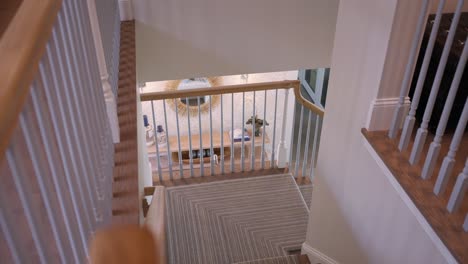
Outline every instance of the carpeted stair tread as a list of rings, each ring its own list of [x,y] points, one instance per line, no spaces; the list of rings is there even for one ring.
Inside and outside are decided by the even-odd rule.
[[[167,188],[166,208],[168,251],[168,257],[169,263],[214,263],[218,264],[227,263],[235,263],[275,257],[285,256],[287,251],[300,248],[305,239],[308,216],[308,211],[299,189],[291,175],[273,175],[268,176],[222,181],[174,187]]]
[[[297,255],[290,255],[288,256],[276,257],[272,258],[268,258],[250,261],[234,263],[235,264],[301,264]]]

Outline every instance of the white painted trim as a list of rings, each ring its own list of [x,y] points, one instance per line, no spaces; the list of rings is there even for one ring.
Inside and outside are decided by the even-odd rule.
[[[119,0],[119,4],[120,16],[121,21],[125,21],[132,20],[134,19],[132,1],[130,0]]]
[[[365,127],[366,127],[368,131],[378,131],[387,130],[390,128],[395,110],[398,104],[399,99],[397,96],[393,98],[378,98],[372,101],[369,111]],[[411,102],[409,97],[406,97],[403,105],[404,107],[404,117],[408,113]],[[403,122],[399,125],[402,126]]]
[[[397,192],[406,205],[408,207],[422,227],[423,229],[432,241],[448,263],[458,263],[448,249],[440,239],[433,229],[419,210],[388,168],[364,136],[362,136],[364,146],[367,149],[371,156],[376,162],[391,184]]]
[[[117,112],[117,108],[116,95],[114,95],[111,86],[109,82],[109,75],[107,69],[102,41],[100,28],[98,20],[95,2],[96,0],[88,0],[87,2],[88,6],[89,18],[93,35],[94,46],[96,51],[96,56],[101,79],[101,83],[102,87],[100,87],[103,91],[106,104],[106,110],[111,131],[112,135],[113,143],[120,143],[120,132],[118,119]]]
[[[302,245],[302,254],[307,254],[309,261],[313,264],[319,263],[324,264],[339,264],[339,262],[326,255],[314,248],[309,245],[305,242]]]

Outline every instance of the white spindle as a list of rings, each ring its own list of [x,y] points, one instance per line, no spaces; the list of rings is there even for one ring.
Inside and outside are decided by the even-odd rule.
[[[30,230],[33,238],[34,246],[36,247],[39,259],[37,261],[41,263],[46,264],[50,258],[49,253],[45,248],[47,243],[44,240],[45,236],[42,229],[40,228],[38,219],[37,210],[40,208],[33,208],[33,197],[31,197],[32,192],[29,189],[30,183],[26,182],[25,175],[28,175],[23,172],[24,167],[16,162],[22,160],[21,152],[17,150],[7,149],[5,156],[9,167],[12,174],[12,178],[16,189]]]
[[[72,79],[75,74],[71,68],[73,64],[71,62],[68,53],[63,54],[57,51],[54,57],[49,58],[49,61],[54,61],[55,68],[60,70],[52,72],[53,77],[59,79],[55,82],[60,84],[53,85],[54,91],[46,97],[50,98],[54,98],[58,107],[58,111],[60,114],[60,125],[66,124],[70,124],[70,126],[64,126],[65,143],[64,147],[69,153],[69,160],[71,164],[72,177],[71,178],[74,183],[68,188],[76,188],[78,191],[78,197],[81,203],[80,207],[84,213],[81,214],[85,220],[84,223],[84,229],[86,233],[86,238],[90,235],[94,227],[94,222],[90,217],[89,212],[93,212],[94,208],[89,200],[89,198],[85,193],[83,179],[82,175],[84,175],[83,168],[80,160],[76,155],[80,148],[75,139],[78,137],[75,135],[76,127],[76,123],[67,121],[74,119],[70,115],[68,106],[69,102],[64,94],[64,89],[59,89],[62,87],[73,87],[70,89],[78,89]],[[58,23],[60,42],[69,48],[71,40],[68,38],[71,33],[68,29],[64,29],[64,24],[69,28],[66,19],[63,19],[65,23]],[[68,17],[65,12],[63,13],[59,13],[59,16]]]
[[[466,100],[463,111],[458,123],[450,145],[448,153],[445,157],[438,175],[434,189],[434,193],[438,195],[444,191],[446,187],[447,183],[452,171],[455,161],[455,157],[463,136],[468,120],[468,100]]]
[[[318,139],[320,131],[320,116],[318,115],[316,115],[316,121],[314,135],[313,145],[311,157],[311,163],[310,176],[310,180],[312,181],[315,175],[315,171],[317,155],[317,148],[319,143],[319,139]]]
[[[172,169],[173,165],[172,157],[170,147],[169,133],[168,130],[167,115],[165,99],[163,99],[163,108],[165,127],[166,143],[167,157],[168,161],[169,171],[170,180],[173,180],[173,173]]]
[[[191,115],[189,104],[189,99],[187,96],[186,100],[187,104],[186,107],[187,113],[188,129],[189,147],[189,156],[190,172],[190,176],[193,177],[194,175],[193,166],[193,162],[192,143],[191,133],[190,120],[190,113]]]
[[[251,141],[251,171],[253,171],[255,167],[255,140],[256,136],[255,131],[256,126],[255,123],[255,119],[253,118],[257,117],[255,115],[255,100],[256,94],[254,90],[253,94],[252,113],[252,117],[251,115],[252,120]]]
[[[99,3],[103,1],[87,0],[88,11],[92,34],[94,42],[94,46],[102,84],[102,90],[106,97],[106,104],[108,120],[111,130],[114,143],[120,142],[119,124],[117,114],[117,93],[116,95],[117,87],[117,83],[114,84],[114,87],[111,86],[108,68],[112,64],[107,65],[105,55],[105,50],[103,47],[103,42],[101,29],[99,23],[96,7],[96,2]],[[118,69],[112,69],[116,71],[113,75],[117,75]],[[113,45],[112,49],[116,49],[119,47]],[[111,29],[109,33],[114,33]],[[117,10],[113,10],[115,14]]]
[[[89,133],[89,129],[93,127],[86,116],[92,116],[89,112],[89,98],[83,95],[85,89],[71,89],[71,98],[69,106],[71,110],[70,112],[76,122],[84,125],[79,127],[77,131],[82,147],[83,152],[81,157],[82,163],[86,172],[84,179],[85,185],[92,205],[93,205],[95,221],[102,223],[103,219],[104,202],[104,192],[102,183],[99,179],[100,175],[96,162],[98,158],[93,155],[97,154],[89,148],[93,147],[88,140],[93,137],[92,133]],[[69,16],[70,24],[73,33],[71,35],[71,48],[75,51],[72,56],[76,71],[79,76],[77,83],[79,87],[93,87],[91,80],[86,78],[79,78],[82,76],[91,76],[88,67],[82,67],[89,64],[87,55],[83,48],[85,45],[85,37],[82,30],[83,26],[80,16]],[[70,14],[74,10],[79,10],[75,2],[71,1],[68,7],[64,6],[64,10]],[[66,96],[70,95],[66,90]]]
[[[267,92],[265,89],[264,94],[264,101],[263,118],[262,137],[261,157],[261,168],[264,169],[265,167],[265,136],[266,132],[265,128],[266,124],[266,110],[267,96]]]
[[[462,54],[458,63],[456,71],[444,106],[442,114],[440,118],[435,137],[433,141],[430,146],[428,154],[427,154],[422,173],[422,178],[427,179],[431,177],[440,151],[442,138],[445,132],[446,127],[452,108],[455,97],[458,91],[461,79],[462,78],[468,55],[468,45],[465,45]]]
[[[224,159],[224,123],[223,104],[223,96],[221,93],[220,98],[220,129],[221,147],[220,153],[221,155],[220,159],[221,163],[221,174],[224,174],[225,172],[225,167],[224,169],[225,164]]]
[[[234,133],[234,93],[232,93],[231,96],[231,135],[230,140],[231,144],[230,163],[230,172],[233,173],[234,171],[234,137],[233,139]]]
[[[178,145],[178,154],[179,166],[179,170],[180,178],[183,178],[183,165],[181,147],[180,138],[180,134],[179,117],[178,108],[176,99],[175,98],[173,102],[176,107],[175,106],[176,120],[177,139]]]
[[[9,250],[11,256],[14,263],[26,263],[25,257],[27,253],[23,251],[25,248],[18,245],[20,238],[18,238],[14,231],[14,228],[16,225],[15,219],[11,219],[14,213],[8,212],[4,212],[5,209],[8,208],[8,205],[2,203],[8,201],[9,197],[3,197],[2,193],[7,193],[4,191],[0,190],[0,228],[3,234],[4,238]]]
[[[286,146],[285,138],[286,134],[286,126],[287,120],[288,104],[289,90],[288,88],[285,92],[284,98],[283,117],[281,131],[280,141],[278,147],[277,156],[277,167],[280,168],[285,168],[286,166],[286,161],[287,157],[288,149]],[[291,135],[293,138],[294,134],[293,131]]]
[[[69,249],[68,247],[64,247],[65,241],[65,235],[59,229],[57,215],[52,207],[53,195],[52,185],[48,184],[49,180],[48,175],[44,175],[44,165],[47,163],[39,153],[37,149],[41,142],[38,142],[36,135],[28,132],[33,130],[33,120],[31,120],[32,109],[27,109],[30,111],[25,111],[20,115],[19,120],[20,129],[22,133],[22,139],[26,144],[29,159],[31,160],[34,176],[38,184],[39,189],[45,209],[46,213],[55,242],[57,248],[60,261],[64,264],[67,260],[67,253],[65,249]],[[25,178],[23,175],[18,175],[21,179]],[[34,84],[32,89],[37,89]],[[26,108],[32,108],[29,104]]]
[[[293,113],[293,118],[292,127],[291,138],[289,148],[289,153],[288,170],[291,174],[292,170],[293,152],[294,142],[294,138],[296,137],[295,133],[296,117],[296,108],[297,104],[295,99],[292,107]],[[299,131],[298,134],[299,136]]]
[[[245,135],[245,92],[243,92],[242,97],[242,130],[241,149],[241,171],[244,172],[244,161],[245,157],[244,153]]]
[[[197,99],[198,107],[198,114],[199,132],[199,146],[200,166],[200,172],[201,176],[204,176],[204,153],[202,135],[202,130],[201,115],[200,98],[198,95]]]
[[[413,96],[411,104],[409,113],[406,117],[399,143],[399,150],[402,151],[407,148],[414,128],[416,111],[418,107],[420,98],[425,81],[432,55],[435,42],[437,38],[438,31],[440,24],[445,3],[445,0],[440,0],[435,18],[427,45],[422,65],[419,74],[415,90]]]
[[[66,182],[66,188],[70,195],[70,198],[72,202],[73,211],[75,215],[80,236],[80,240],[82,244],[82,248],[85,252],[87,256],[88,230],[86,223],[86,210],[83,203],[80,207],[79,203],[81,191],[75,186],[77,186],[74,182],[74,175],[72,167],[73,159],[70,158],[70,154],[66,147],[66,131],[62,121],[62,113],[59,107],[59,103],[53,88],[60,86],[60,87],[66,85],[60,77],[63,73],[60,65],[59,65],[50,58],[58,58],[62,55],[59,54],[57,45],[59,45],[57,35],[61,34],[54,30],[52,33],[50,42],[46,48],[44,61],[47,63],[51,63],[49,71],[50,75],[46,74],[43,68],[44,72],[41,72],[41,67],[39,67],[44,84],[44,87],[48,87],[51,89],[44,89],[46,98],[48,98],[47,103],[52,122],[53,134],[56,135],[59,153],[58,157],[62,164],[63,169]],[[59,13],[58,21],[61,21],[62,17]]]
[[[307,165],[308,157],[309,143],[311,124],[311,120],[313,112],[309,110],[308,111],[308,118],[307,125],[306,138],[304,154],[303,160],[302,173],[302,177],[305,177],[306,173],[305,175]]]
[[[297,141],[295,161],[294,176],[296,178],[298,177],[298,173],[300,162],[300,154],[302,139],[302,131],[303,121],[304,111],[304,107],[301,103],[301,109],[299,125],[298,133],[297,137]]]
[[[413,38],[412,44],[409,56],[409,60],[406,66],[405,72],[400,91],[400,95],[397,107],[390,128],[389,133],[389,137],[393,139],[396,135],[402,121],[404,108],[403,104],[408,93],[411,79],[413,74],[413,71],[417,56],[418,48],[424,29],[425,21],[429,5],[430,0],[424,0],[419,16],[418,20],[417,27],[415,34]]]
[[[213,158],[214,154],[213,145],[213,136],[212,117],[212,97],[210,94],[209,99],[209,119],[210,139],[210,155],[209,153],[210,161],[210,175],[213,175],[214,173],[214,163]],[[222,134],[221,137],[222,139]],[[222,120],[221,121],[222,123]]]
[[[41,97],[41,91],[44,90],[44,86],[38,82],[38,89],[32,89],[31,92],[33,111],[35,114],[38,121],[39,131],[44,148],[46,160],[50,169],[50,174],[57,196],[57,201],[59,205],[61,214],[73,255],[73,259],[78,263],[82,254],[81,249],[79,253],[78,250],[81,248],[75,245],[79,239],[79,235],[76,231],[77,226],[71,227],[71,221],[74,217],[73,212],[70,212],[71,208],[65,205],[66,193],[61,192],[67,188],[62,175],[59,176],[56,160],[52,151],[52,142],[51,138],[54,132],[50,131],[52,125],[42,116],[48,112],[44,104],[43,95]],[[40,69],[39,71],[43,73]]]
[[[155,147],[156,149],[156,155],[157,159],[158,173],[159,181],[161,182],[163,181],[162,174],[162,168],[160,158],[159,143],[157,138],[156,139]],[[156,129],[157,125],[156,120],[153,100],[151,100],[152,117],[153,121],[153,130],[155,134],[155,137],[157,137],[156,135]]]
[[[450,51],[456,31],[464,1],[463,0],[459,0],[457,6],[455,14],[452,22],[450,28],[437,70],[434,82],[431,88],[430,96],[429,97],[423,117],[423,120],[421,125],[417,132],[416,138],[412,150],[410,157],[410,163],[414,164],[418,162],[420,158],[423,147],[424,147],[428,131],[427,128],[432,115],[433,109],[435,103],[447,62]]]
[[[278,89],[276,89],[275,92],[275,102],[274,111],[273,130],[272,143],[271,152],[272,150],[271,157],[271,162],[270,167],[273,168],[274,168],[275,164],[275,150],[276,128],[277,110]]]
[[[468,159],[467,157],[463,171],[459,174],[447,205],[447,210],[452,213],[457,210],[460,206],[467,191],[468,187]]]

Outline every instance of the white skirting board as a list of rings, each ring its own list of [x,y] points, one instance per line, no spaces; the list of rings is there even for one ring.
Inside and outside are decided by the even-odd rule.
[[[340,263],[331,258],[314,248],[309,245],[306,242],[302,244],[302,247],[301,254],[306,254],[308,257],[311,264],[319,264],[317,263],[326,264],[338,264]]]
[[[121,21],[125,21],[132,20],[134,19],[132,1],[130,0],[119,0],[119,4],[120,16]]]
[[[396,97],[394,98],[378,98],[372,101],[369,111],[366,124],[366,128],[370,131],[377,131],[388,130],[390,127],[396,107],[400,98]],[[405,118],[408,112],[411,103],[409,97],[406,97],[403,105],[405,109],[404,114]],[[400,125],[400,128],[403,124],[403,121]]]

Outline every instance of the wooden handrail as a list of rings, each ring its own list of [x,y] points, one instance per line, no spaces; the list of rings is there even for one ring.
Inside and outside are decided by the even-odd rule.
[[[8,145],[11,136],[16,126],[19,115],[29,94],[29,88],[38,68],[39,61],[41,58],[48,40],[61,5],[61,0],[23,0],[13,17],[8,23],[0,39],[0,74],[1,78],[0,93],[0,160],[1,160]]]
[[[300,91],[300,81],[296,80],[286,80],[284,81],[268,82],[247,84],[229,85],[212,87],[184,90],[167,91],[159,92],[145,93],[140,96],[141,101],[145,101],[169,99],[173,99],[191,97],[195,97],[213,95],[228,94],[244,92],[263,91],[267,90],[286,89],[293,88],[297,101],[313,112],[322,117],[324,114],[324,110],[309,101],[303,97]]]
[[[311,111],[322,117],[324,116],[324,110],[320,107],[314,104],[308,100],[303,97],[301,92],[300,89],[300,84],[294,86],[294,94],[297,101],[305,107],[309,109]]]

